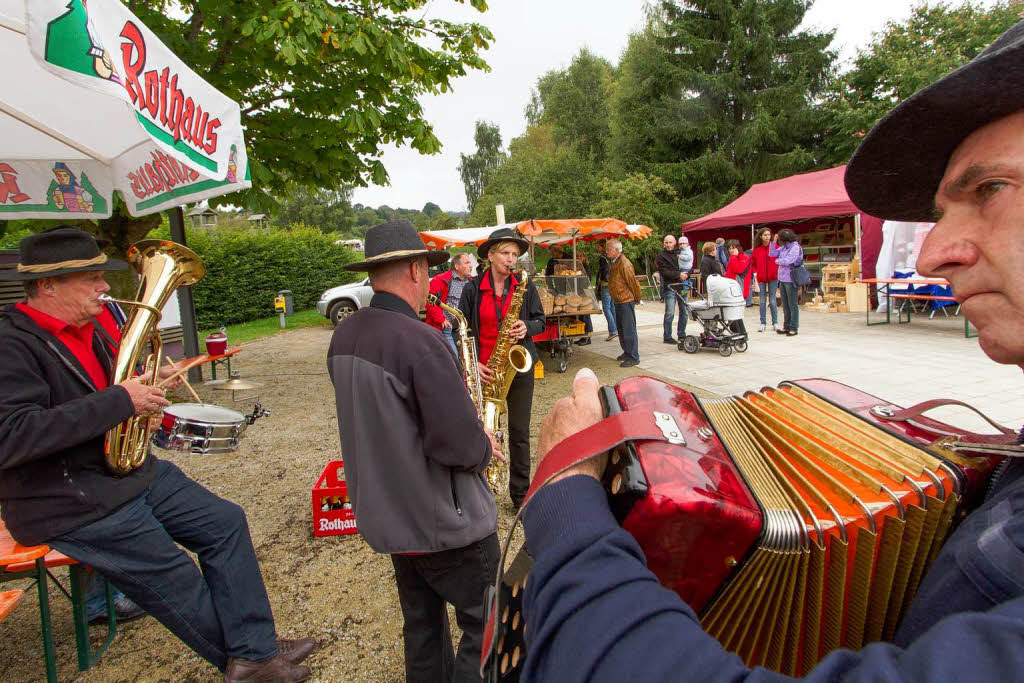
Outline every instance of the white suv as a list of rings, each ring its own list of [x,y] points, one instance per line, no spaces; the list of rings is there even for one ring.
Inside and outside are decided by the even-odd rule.
[[[316,305],[317,311],[329,319],[335,325],[359,309],[369,305],[373,292],[369,284],[369,279],[365,277],[362,281],[332,288],[323,293]]]

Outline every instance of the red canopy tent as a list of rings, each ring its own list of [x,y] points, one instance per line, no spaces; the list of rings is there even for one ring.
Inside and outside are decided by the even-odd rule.
[[[701,241],[719,237],[739,239],[745,247],[751,246],[753,228],[767,225],[775,230],[784,226],[772,224],[784,223],[799,233],[810,231],[824,219],[853,216],[857,226],[857,252],[860,256],[863,277],[873,277],[877,258],[882,243],[881,220],[863,213],[849,199],[843,183],[845,165],[827,170],[797,175],[773,181],[753,185],[750,189],[730,204],[702,218],[683,224],[682,233]]]

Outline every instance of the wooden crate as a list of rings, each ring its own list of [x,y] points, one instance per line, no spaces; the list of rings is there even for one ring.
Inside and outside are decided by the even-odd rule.
[[[868,303],[868,285],[865,283],[851,283],[846,285],[846,302],[850,312],[863,313],[867,311]]]

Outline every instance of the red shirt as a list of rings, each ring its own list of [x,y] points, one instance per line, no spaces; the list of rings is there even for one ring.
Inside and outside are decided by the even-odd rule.
[[[479,338],[480,351],[478,361],[483,364],[487,363],[497,340],[497,334],[499,326],[496,308],[500,306],[502,321],[507,313],[511,300],[511,290],[519,284],[514,275],[510,275],[502,296],[496,296],[491,284],[491,275],[485,274],[480,284],[479,311]]]
[[[94,323],[91,321],[80,327],[76,327],[36,309],[23,302],[18,302],[15,308],[30,317],[41,329],[52,334],[69,349],[86,371],[98,391],[104,389],[109,385],[109,378],[93,348]],[[103,329],[116,343],[120,343],[121,333],[111,312],[104,305],[103,312],[96,317]],[[111,351],[116,354],[117,348],[111,346]]]

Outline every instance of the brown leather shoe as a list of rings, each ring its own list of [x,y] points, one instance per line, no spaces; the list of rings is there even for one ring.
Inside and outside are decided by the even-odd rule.
[[[230,659],[224,676],[225,683],[296,683],[310,679],[311,671],[308,667],[289,663],[281,654],[274,658],[263,662],[256,662],[240,659]]]
[[[311,637],[296,639],[277,639],[276,643],[279,651],[279,655],[292,664],[299,664],[308,656],[319,649],[319,645],[315,639]]]

